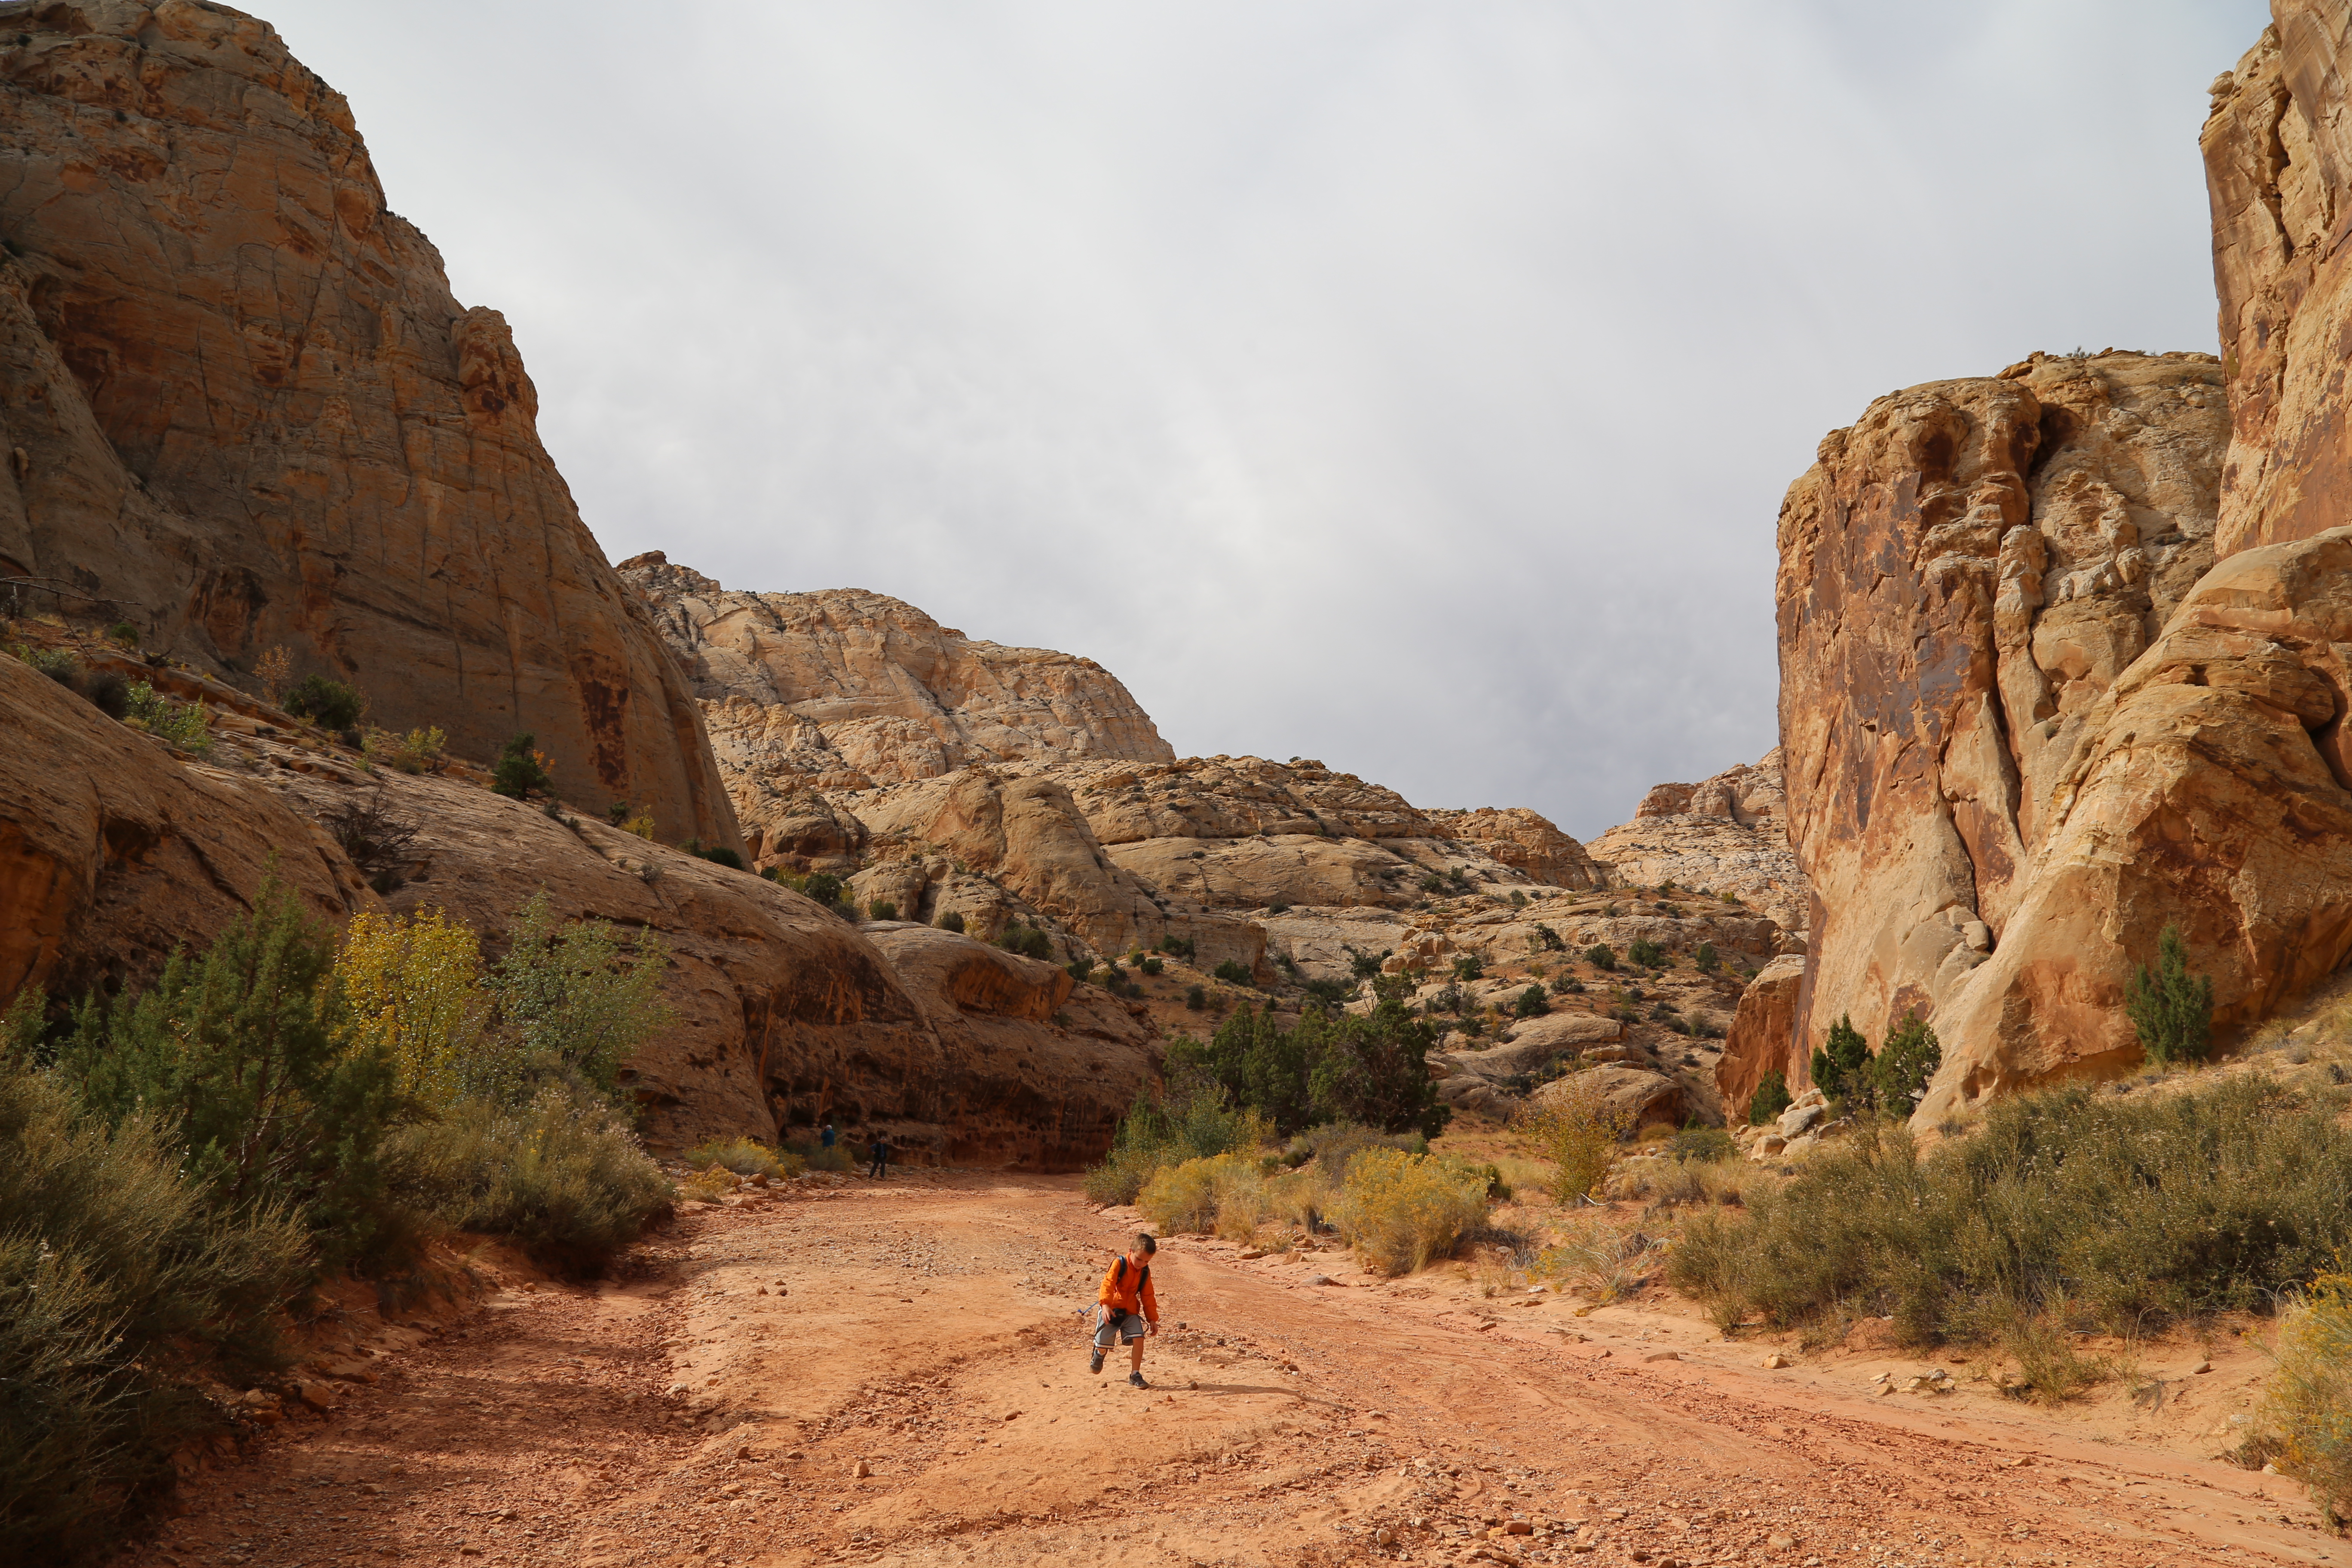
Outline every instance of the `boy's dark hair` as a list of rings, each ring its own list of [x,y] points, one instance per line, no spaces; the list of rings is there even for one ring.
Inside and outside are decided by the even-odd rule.
[[[1135,1238],[1137,1245],[1147,1256],[1156,1254],[1156,1239],[1149,1233],[1138,1232]]]

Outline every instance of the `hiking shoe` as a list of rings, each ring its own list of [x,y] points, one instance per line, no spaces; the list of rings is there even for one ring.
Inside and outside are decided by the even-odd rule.
[[[1146,1388],[1150,1386],[1143,1378],[1139,1371],[1131,1372],[1128,1380],[1130,1384],[1139,1388]]]
[[[1104,1351],[1097,1347],[1090,1354],[1090,1373],[1098,1373],[1103,1370],[1105,1356]]]

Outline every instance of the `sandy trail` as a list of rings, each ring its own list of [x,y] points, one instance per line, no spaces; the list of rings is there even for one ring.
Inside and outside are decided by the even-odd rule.
[[[1114,1559],[1124,1564],[1519,1562],[1626,1564],[2352,1563],[2289,1482],[2126,1442],[2090,1439],[2028,1409],[1865,1397],[1812,1376],[1759,1369],[1756,1346],[1726,1344],[1689,1320],[1609,1309],[1580,1318],[1559,1297],[1498,1305],[1433,1279],[1373,1285],[1336,1255],[1244,1261],[1234,1247],[1172,1240],[1154,1265],[1167,1332],[1149,1344],[1146,1390],[1087,1372],[1078,1315],[1131,1216],[1090,1211],[1072,1181],[946,1173],[689,1214],[604,1288],[501,1290],[458,1331],[399,1357],[331,1419],[271,1430],[250,1459],[192,1483],[189,1512],[123,1561],[194,1563],[986,1564]]]

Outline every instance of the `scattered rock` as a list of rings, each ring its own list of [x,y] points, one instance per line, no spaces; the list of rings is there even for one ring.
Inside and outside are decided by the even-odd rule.
[[[1777,1351],[1765,1356],[1760,1363],[1764,1368],[1776,1370],[1788,1368],[1795,1363],[1786,1355]]]
[[[867,1460],[861,1458],[855,1462],[853,1469],[853,1479],[867,1479],[874,1473]]]

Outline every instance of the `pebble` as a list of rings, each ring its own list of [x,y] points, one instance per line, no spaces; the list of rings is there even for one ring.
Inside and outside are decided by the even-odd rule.
[[[1775,1352],[1765,1356],[1760,1363],[1764,1368],[1775,1370],[1784,1369],[1793,1364],[1790,1359],[1782,1353]]]

